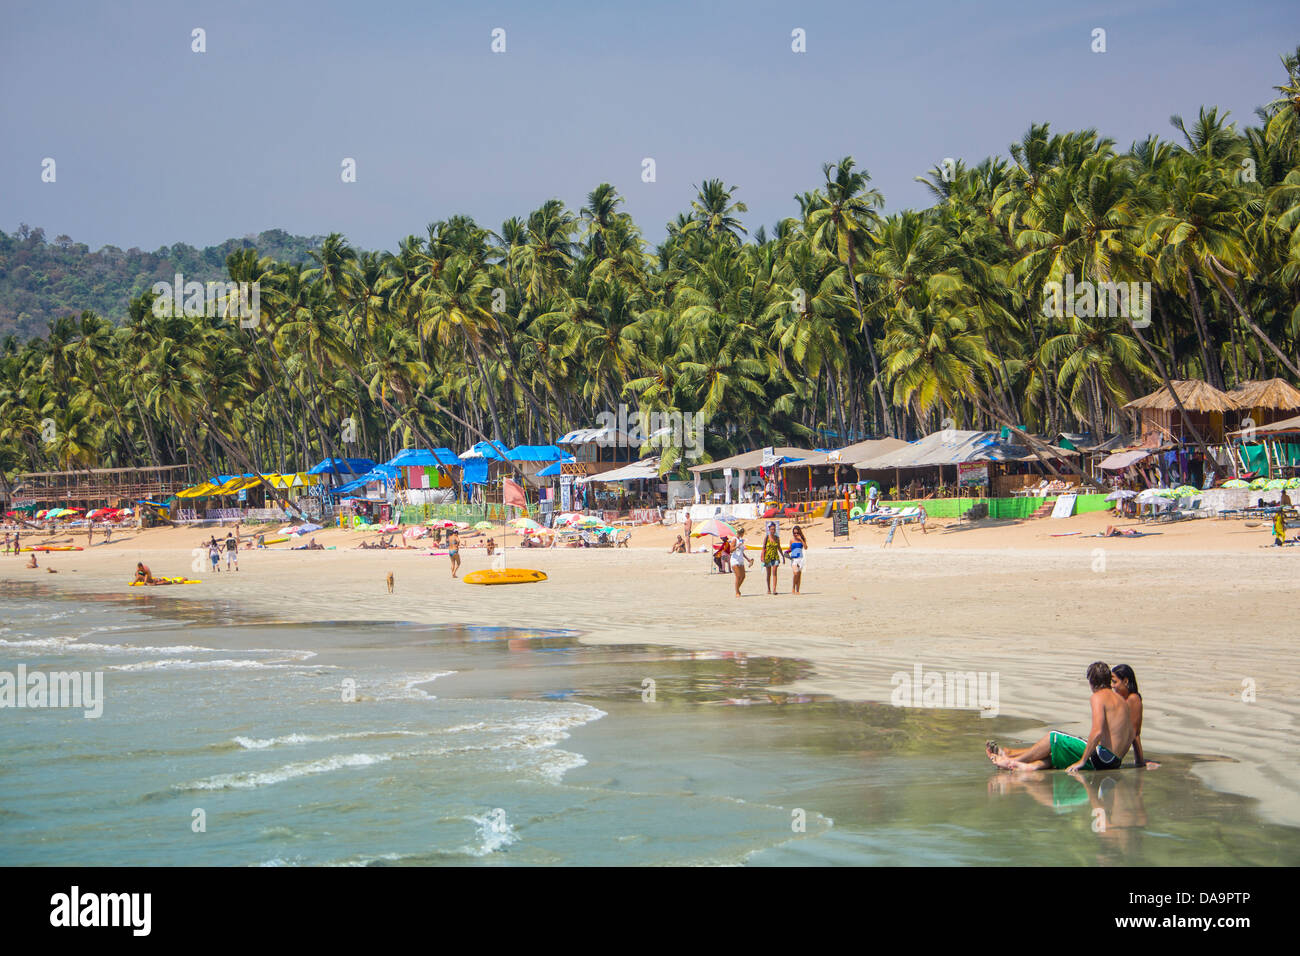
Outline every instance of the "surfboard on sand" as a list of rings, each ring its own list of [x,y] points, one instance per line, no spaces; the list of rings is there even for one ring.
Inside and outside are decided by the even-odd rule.
[[[547,580],[547,575],[543,572],[537,570],[517,568],[510,568],[503,570],[476,570],[465,575],[463,579],[466,584],[491,585],[534,583]]]

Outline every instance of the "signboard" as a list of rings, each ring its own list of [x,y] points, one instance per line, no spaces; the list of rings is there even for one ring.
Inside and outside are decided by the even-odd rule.
[[[574,476],[570,475],[561,475],[561,488],[560,511],[569,513],[572,509],[572,497]]]
[[[833,537],[849,536],[849,515],[847,510],[841,508],[836,510],[832,513],[833,531]]]
[[[1077,498],[1077,494],[1064,494],[1057,499],[1051,515],[1052,518],[1064,518],[1069,517],[1073,514]]]
[[[882,548],[890,545],[894,538],[895,533],[898,528],[900,523],[900,519],[896,517],[891,522],[886,540],[882,545]]]
[[[960,487],[980,486],[989,484],[988,461],[958,463],[958,483]]]

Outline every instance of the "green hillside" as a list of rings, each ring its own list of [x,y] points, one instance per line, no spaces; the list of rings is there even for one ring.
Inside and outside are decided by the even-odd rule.
[[[111,244],[95,251],[63,234],[49,242],[43,229],[21,224],[13,235],[0,231],[0,338],[13,334],[24,340],[47,333],[51,320],[90,309],[118,324],[126,318],[128,301],[158,281],[172,281],[178,271],[189,281],[223,280],[227,255],[241,249],[256,248],[261,255],[288,262],[306,262],[310,250],[319,248],[322,237],[298,237],[277,229],[199,249],[181,242],[149,253],[134,247],[125,251]]]

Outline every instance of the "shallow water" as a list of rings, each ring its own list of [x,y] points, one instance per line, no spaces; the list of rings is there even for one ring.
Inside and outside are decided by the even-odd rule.
[[[92,720],[71,709],[0,709],[0,864],[157,865],[646,864],[1294,864],[1300,860],[1300,831],[1261,823],[1245,799],[1210,791],[1190,773],[1193,757],[1164,757],[1160,769],[1087,775],[1080,781],[1059,773],[1014,776],[993,771],[982,754],[983,739],[1028,729],[1030,723],[964,712],[856,704],[782,694],[778,688],[808,672],[803,661],[690,652],[654,646],[590,646],[568,632],[356,622],[303,625],[250,620],[229,607],[117,595],[77,600],[34,586],[10,586],[0,592],[0,670],[102,671],[105,689],[103,716]]]

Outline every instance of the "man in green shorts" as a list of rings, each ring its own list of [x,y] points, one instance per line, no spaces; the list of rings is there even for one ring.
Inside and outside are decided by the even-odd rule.
[[[1018,751],[1006,751],[990,741],[985,748],[992,763],[1003,769],[1022,770],[1062,769],[1072,773],[1081,769],[1092,770],[1117,769],[1133,743],[1134,731],[1129,711],[1124,699],[1111,689],[1110,668],[1104,662],[1095,662],[1087,668],[1087,677],[1091,690],[1091,728],[1087,740],[1057,731],[1050,732],[1031,747]]]

